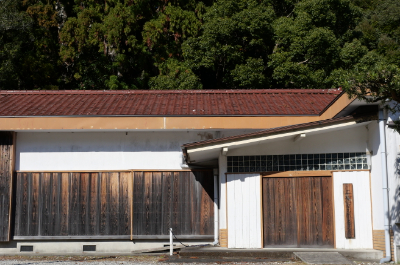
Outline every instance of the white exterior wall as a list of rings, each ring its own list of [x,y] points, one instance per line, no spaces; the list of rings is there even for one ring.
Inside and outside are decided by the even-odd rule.
[[[395,223],[400,223],[400,135],[393,129],[386,127],[386,137],[387,159],[388,178],[389,196],[389,209],[390,223],[394,232],[394,248],[395,260],[397,263],[400,259],[397,255],[396,246],[400,244],[400,227]],[[388,121],[395,120],[399,120],[400,113],[393,114],[389,114]]]
[[[361,171],[359,172],[334,172],[333,177],[334,202],[335,212],[335,228],[336,248],[347,249],[373,249],[372,230],[371,203],[370,192],[370,186],[369,171]],[[355,239],[345,239],[345,225],[343,193],[343,183],[353,183],[353,189],[354,211],[355,233]]]
[[[379,131],[378,121],[374,121],[369,124],[368,129],[369,137],[368,148],[372,154],[371,157],[371,188],[372,204],[373,226],[373,230],[384,230],[383,205],[383,198],[381,170],[381,154],[380,156],[381,149]]]
[[[395,224],[400,222],[400,158],[399,154],[400,150],[400,135],[395,131],[387,126],[385,126],[386,134],[386,143],[380,143],[378,120],[368,125],[369,131],[369,148],[373,154],[371,158],[372,163],[371,174],[372,211],[373,215],[373,230],[384,230],[384,216],[383,201],[382,178],[381,165],[381,150],[382,144],[386,144],[387,156],[387,165],[389,204],[389,215],[391,227],[394,232],[394,245],[400,245],[400,228]],[[398,120],[399,113],[395,114],[390,114],[387,121]],[[398,262],[397,252],[395,250],[395,258]]]
[[[55,132],[17,132],[16,170],[94,170],[115,170],[138,169],[153,169],[176,170],[181,169],[182,161],[182,154],[181,145],[185,143],[245,133],[249,131],[229,130],[231,131],[175,131],[125,132],[71,132],[67,133]]]
[[[228,248],[262,248],[261,229],[261,202],[260,185],[261,178],[259,174],[228,174],[227,179],[228,219]]]
[[[270,155],[293,154],[333,153],[340,152],[367,152],[368,131],[365,126],[359,126],[350,129],[346,129],[311,135],[307,134],[305,138],[294,143],[293,136],[285,140],[279,140],[273,141],[263,144],[254,145],[242,148],[234,149],[229,149],[228,156],[247,155]]]

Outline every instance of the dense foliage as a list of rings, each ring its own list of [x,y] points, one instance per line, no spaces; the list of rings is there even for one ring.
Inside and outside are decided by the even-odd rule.
[[[354,94],[375,93],[377,97],[399,97],[400,37],[400,1],[394,0],[178,0],[0,0],[0,89],[184,89],[291,88],[326,88],[343,86]]]

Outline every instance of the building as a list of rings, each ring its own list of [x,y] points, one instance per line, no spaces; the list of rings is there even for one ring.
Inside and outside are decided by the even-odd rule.
[[[389,240],[392,258],[397,260],[395,248],[398,244],[398,168],[399,136],[390,126],[390,120],[398,120],[373,105],[351,99],[339,89],[313,90],[272,90],[185,91],[0,91],[0,200],[0,253],[37,252],[81,252],[95,248],[97,252],[131,252],[139,249],[163,246],[168,240],[168,230],[171,226],[177,238],[189,243],[213,243],[232,248],[305,247],[326,247],[342,249],[378,249],[385,252],[385,239]],[[385,215],[384,202],[389,205]]]

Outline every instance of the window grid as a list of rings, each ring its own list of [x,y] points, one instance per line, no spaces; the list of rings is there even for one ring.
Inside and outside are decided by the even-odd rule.
[[[356,170],[369,169],[366,153],[326,153],[324,154],[302,154],[280,155],[245,156],[228,156],[228,172],[257,172],[280,171],[304,171],[327,170]]]

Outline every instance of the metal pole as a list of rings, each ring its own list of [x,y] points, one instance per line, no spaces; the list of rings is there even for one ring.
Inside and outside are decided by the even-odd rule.
[[[170,228],[170,256],[174,255],[173,254],[173,239],[172,228]]]

